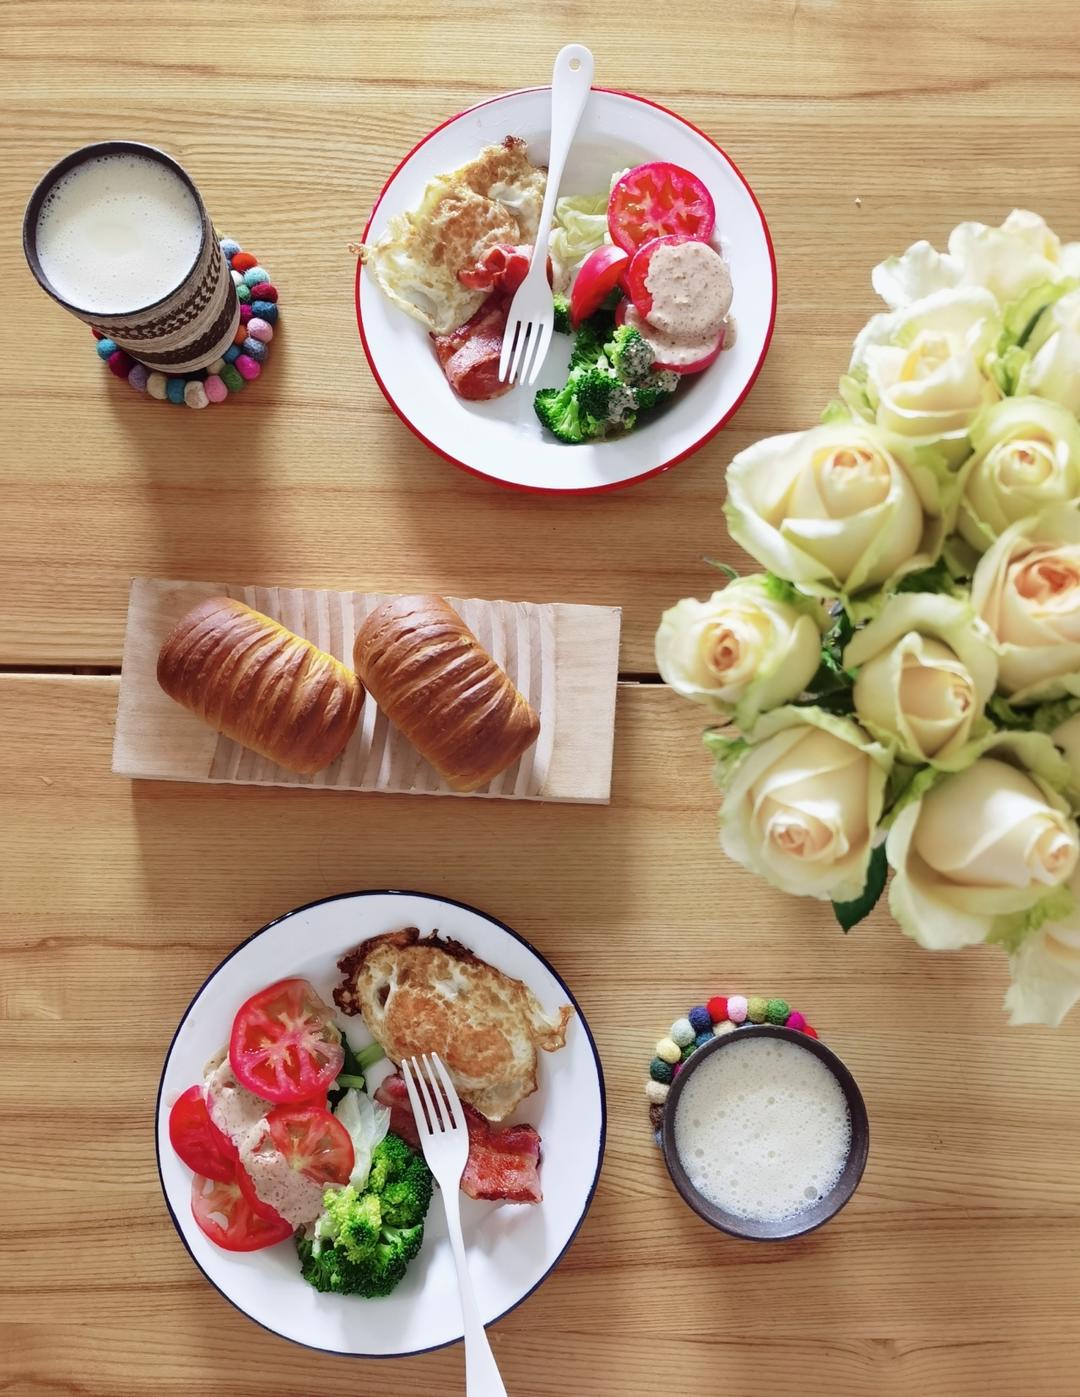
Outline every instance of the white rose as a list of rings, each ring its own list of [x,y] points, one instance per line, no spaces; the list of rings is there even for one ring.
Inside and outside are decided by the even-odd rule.
[[[957,520],[958,531],[973,548],[981,553],[1012,524],[1036,514],[1053,505],[1080,499],[1080,427],[1072,414],[1059,405],[1031,396],[1009,398],[986,410],[970,431],[973,454],[963,467],[964,483]]]
[[[821,634],[828,617],[819,603],[792,604],[775,596],[764,576],[754,576],[736,580],[704,602],[686,597],[664,613],[656,637],[656,660],[662,679],[680,695],[724,713],[734,713],[741,728],[748,729],[762,711],[788,702],[804,690],[820,664]]]
[[[895,595],[887,602],[877,619],[857,633],[844,652],[843,662],[846,669],[858,669],[853,694],[857,719],[878,739],[896,746],[898,755],[907,762],[949,764],[979,732],[986,704],[996,685],[997,663],[991,638],[965,602],[946,595],[912,593]]]
[[[1017,391],[1052,400],[1080,417],[1080,290],[1073,290],[1046,308],[1040,316],[1024,347],[1027,359],[1019,375]]]
[[[975,611],[991,630],[999,647],[999,687],[1015,703],[1027,703],[1080,694],[1080,510],[1060,505],[1033,519],[1023,520],[1006,530],[980,560],[973,575],[971,594]]]
[[[883,428],[920,444],[936,446],[955,465],[968,451],[967,430],[983,408],[1000,398],[1000,390],[987,371],[986,357],[995,346],[1002,330],[1001,312],[993,295],[979,287],[940,291],[899,310],[873,317],[856,339],[847,378],[842,381],[841,390],[850,406]]]
[[[943,777],[918,799],[902,807],[889,832],[885,851],[895,874],[890,889],[890,908],[904,931],[928,949],[955,949],[987,940],[999,930],[1004,920],[1033,914],[1039,904],[1059,891],[1074,872],[1080,852],[1080,837],[1066,802],[1051,783],[1063,780],[1065,764],[1048,737],[1035,733],[996,734],[985,755],[960,772]]]
[[[1064,245],[1039,215],[1025,210],[1013,210],[998,228],[972,222],[958,225],[949,237],[947,253],[939,253],[926,241],[915,242],[902,256],[889,258],[872,270],[872,285],[891,308],[900,308],[940,290],[966,285],[987,288],[1003,307],[1042,283],[1053,283],[1080,274],[1080,242]]]
[[[917,466],[907,446],[863,421],[846,421],[765,439],[738,453],[728,468],[725,512],[732,537],[764,566],[804,590],[826,595],[849,593],[884,582],[902,569],[930,565],[939,554],[944,531],[939,485],[929,468]]]
[[[1010,955],[1010,970],[1013,983],[1004,997],[1012,1025],[1034,1024],[1057,1026],[1080,999],[1080,873],[1074,873],[1069,885],[1077,909],[1060,920],[1050,920],[1024,937],[1017,948]]]
[[[755,741],[725,773],[721,843],[728,855],[784,891],[824,899],[851,901],[863,893],[876,825],[881,815],[891,759],[886,749],[871,740],[854,722],[811,708],[788,708],[763,715],[755,729]]]

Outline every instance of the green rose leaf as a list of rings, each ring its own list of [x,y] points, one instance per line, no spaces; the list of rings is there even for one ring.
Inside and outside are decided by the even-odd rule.
[[[888,868],[884,843],[876,847],[871,854],[868,866],[866,883],[860,896],[854,900],[843,902],[833,902],[833,909],[838,922],[845,933],[868,916],[880,898],[886,883]]]

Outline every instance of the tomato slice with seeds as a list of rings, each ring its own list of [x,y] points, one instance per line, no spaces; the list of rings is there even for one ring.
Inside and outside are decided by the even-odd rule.
[[[216,1181],[196,1174],[192,1182],[191,1202],[192,1212],[197,1225],[209,1239],[224,1250],[239,1252],[253,1251],[274,1245],[291,1237],[295,1231],[292,1225],[275,1214],[276,1221],[254,1211],[237,1179],[230,1181]]]
[[[272,984],[250,997],[236,1014],[230,1035],[229,1054],[231,1066],[239,1082],[252,1092],[276,1104],[304,1102],[325,1094],[340,1072],[345,1056],[332,1009],[321,1000],[311,984],[302,978],[288,978]]]
[[[216,1181],[227,1182],[233,1179],[239,1168],[237,1149],[230,1139],[217,1127],[210,1116],[202,1088],[196,1085],[191,1087],[179,1096],[171,1109],[169,1119],[169,1139],[176,1153],[184,1164],[195,1173]]]
[[[293,1106],[285,1105],[276,1107],[267,1117],[267,1124],[272,1142],[291,1166],[318,1184],[347,1185],[355,1163],[354,1150],[350,1135],[340,1121],[324,1107],[308,1104]]]
[[[653,238],[673,234],[684,234],[700,240],[709,240],[715,225],[715,207],[712,197],[703,182],[690,171],[668,162],[657,161],[638,166],[624,174],[613,188],[608,205],[608,226],[613,241],[630,254]]]

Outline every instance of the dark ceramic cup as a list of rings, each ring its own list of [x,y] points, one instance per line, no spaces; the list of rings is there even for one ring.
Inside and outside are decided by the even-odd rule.
[[[211,364],[231,346],[240,320],[240,302],[208,212],[191,177],[173,158],[155,147],[128,141],[104,141],[70,152],[43,176],[30,198],[23,220],[23,248],[28,264],[42,288],[70,313],[104,334],[141,363],[167,375],[191,372]],[[168,293],[150,305],[112,315],[87,310],[66,300],[49,281],[41,265],[36,242],[39,213],[50,191],[66,173],[88,160],[111,155],[134,155],[163,165],[190,190],[196,202],[201,223],[200,247],[193,264]]]
[[[751,1240],[786,1240],[806,1234],[824,1225],[849,1201],[862,1177],[869,1151],[869,1126],[865,1103],[852,1075],[840,1058],[821,1042],[793,1029],[764,1024],[740,1029],[721,1036],[700,1048],[687,1060],[672,1085],[665,1104],[661,1140],[665,1162],[676,1188],[687,1205],[710,1225],[734,1237]],[[843,1169],[832,1189],[798,1214],[779,1221],[762,1221],[729,1213],[702,1196],[693,1186],[675,1148],[675,1126],[680,1099],[687,1082],[714,1053],[739,1049],[746,1041],[764,1037],[783,1038],[815,1056],[830,1070],[844,1093],[851,1122],[851,1146]]]

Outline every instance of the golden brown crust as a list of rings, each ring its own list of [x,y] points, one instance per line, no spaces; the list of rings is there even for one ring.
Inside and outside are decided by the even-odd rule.
[[[430,594],[391,598],[375,609],[359,628],[354,647],[354,665],[359,676],[382,710],[455,790],[465,792],[480,789],[511,764],[538,738],[540,726],[539,716],[444,598]]]
[[[485,962],[461,944],[433,933],[425,938],[414,926],[370,938],[338,960],[343,979],[333,992],[336,1005],[347,1014],[361,1014],[368,1029],[394,1063],[433,1051],[439,1054],[462,1098],[492,1121],[504,1120],[519,1102],[536,1090],[538,1081],[537,1050],[552,1052],[563,1046],[572,1008],[564,1004],[550,1017],[527,985]]]
[[[222,596],[205,600],[180,619],[161,647],[157,668],[158,683],[167,694],[217,730],[296,773],[309,774],[328,766],[344,749],[355,728],[364,697],[363,685],[346,666],[272,619],[235,600]]]

